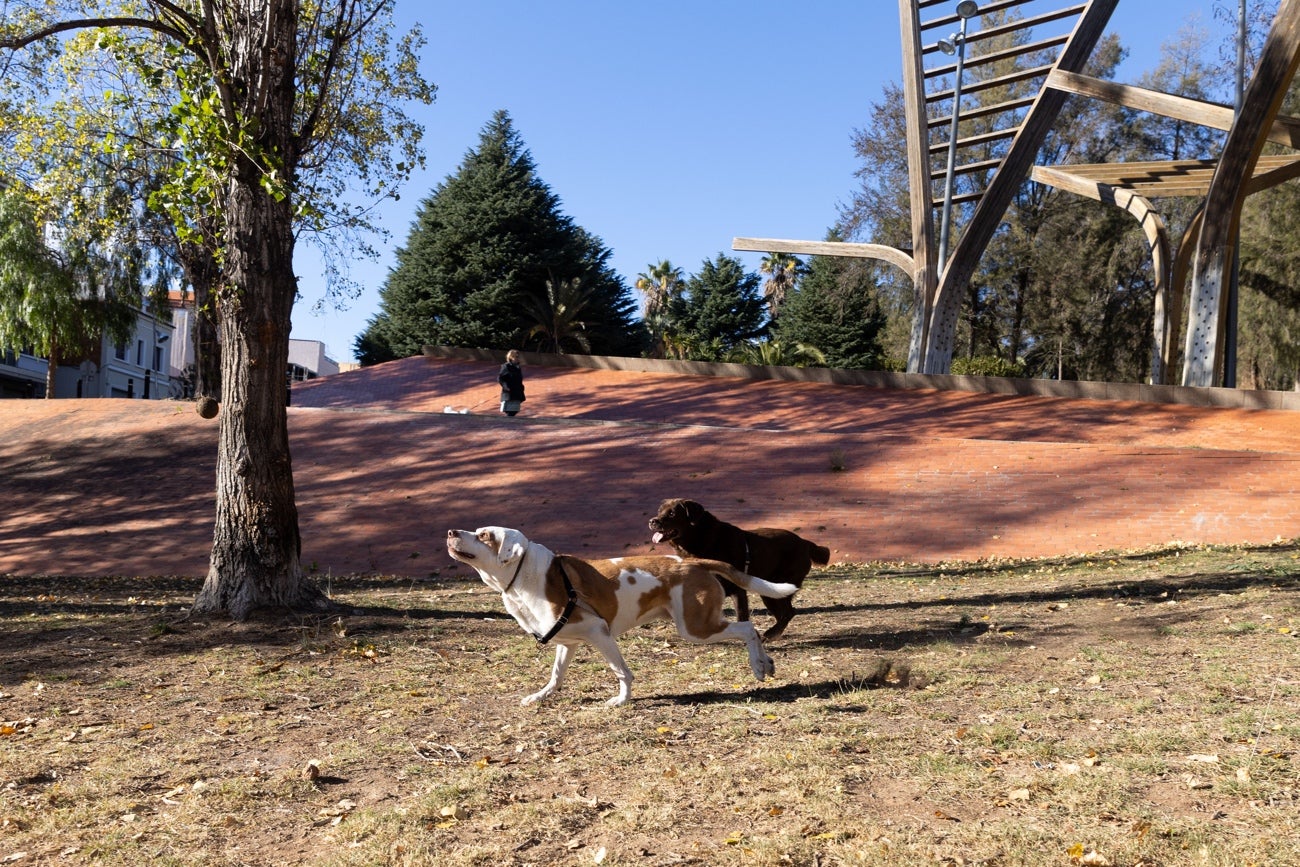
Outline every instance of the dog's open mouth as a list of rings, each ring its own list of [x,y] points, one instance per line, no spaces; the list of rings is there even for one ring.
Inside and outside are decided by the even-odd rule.
[[[670,541],[673,536],[670,532],[657,525],[657,522],[651,521],[649,527],[652,531],[652,543],[657,544],[666,541]]]

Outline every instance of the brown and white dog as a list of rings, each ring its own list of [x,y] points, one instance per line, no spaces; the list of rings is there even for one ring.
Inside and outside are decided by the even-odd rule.
[[[663,501],[657,514],[649,522],[653,543],[667,542],[681,555],[723,561],[746,573],[771,581],[800,587],[814,564],[823,565],[829,563],[829,549],[801,537],[789,530],[763,527],[747,531],[717,518],[696,501],[687,499],[669,499]],[[763,634],[766,641],[780,636],[794,615],[793,600],[787,595],[772,597],[759,590],[769,612],[777,622]],[[737,620],[749,621],[750,611],[746,590],[734,584],[724,584],[725,592],[735,599]]]
[[[487,586],[502,595],[506,611],[543,646],[554,638],[557,648],[549,684],[521,701],[525,705],[547,698],[560,688],[575,645],[586,642],[600,652],[619,680],[618,694],[605,703],[613,707],[628,701],[633,677],[614,639],[632,628],[654,620],[673,620],[680,637],[699,644],[738,639],[747,643],[753,676],[760,681],[774,674],[774,665],[750,622],[730,623],[722,617],[723,580],[775,598],[795,593],[795,586],[771,583],[743,573],[724,563],[671,556],[641,556],[592,561],[555,553],[513,529],[487,526],[473,531],[449,529],[446,541],[450,557],[473,567]]]

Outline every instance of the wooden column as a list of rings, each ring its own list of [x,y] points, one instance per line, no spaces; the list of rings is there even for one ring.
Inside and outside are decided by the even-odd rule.
[[[1248,85],[1239,114],[1228,135],[1205,202],[1202,225],[1197,242],[1191,284],[1192,304],[1185,344],[1182,384],[1186,386],[1214,386],[1222,364],[1225,291],[1235,244],[1235,230],[1246,193],[1246,181],[1250,177],[1300,61],[1300,0],[1282,0],[1257,68]]]
[[[937,252],[932,201],[931,173],[928,149],[929,125],[924,89],[925,81],[918,0],[899,0],[906,138],[913,249],[913,319],[907,366],[908,373],[921,370],[938,279],[936,261]]]

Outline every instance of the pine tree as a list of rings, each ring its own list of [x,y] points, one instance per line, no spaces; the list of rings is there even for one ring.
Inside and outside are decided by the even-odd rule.
[[[782,307],[776,338],[786,344],[802,344],[817,348],[824,356],[824,366],[846,369],[875,369],[881,367],[883,352],[879,338],[887,320],[876,295],[875,267],[863,261],[836,257],[814,256],[809,262],[797,289],[787,296]],[[827,239],[833,241],[842,239],[833,231]]]
[[[746,271],[738,259],[720,253],[712,260],[704,260],[699,273],[688,278],[683,294],[669,300],[668,317],[668,341],[680,348],[677,354],[700,360],[719,360],[741,342],[759,337],[765,330],[764,302],[758,274]]]
[[[366,364],[417,354],[425,344],[488,348],[527,346],[532,324],[525,310],[547,302],[547,281],[577,281],[591,296],[583,312],[587,338],[595,354],[635,354],[643,343],[634,321],[635,301],[623,281],[607,264],[611,254],[602,242],[561,213],[559,199],[539,177],[530,154],[506,111],[498,111],[483,129],[477,149],[468,153],[458,171],[446,179],[421,205],[405,246],[397,251],[397,263],[381,291],[381,310],[355,342],[359,359]]]

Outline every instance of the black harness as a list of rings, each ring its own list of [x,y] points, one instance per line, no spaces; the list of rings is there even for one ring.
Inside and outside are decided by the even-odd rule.
[[[565,608],[557,621],[545,634],[529,633],[541,646],[549,643],[568,621],[576,606],[577,600],[577,593],[570,580],[567,571],[561,561],[560,566],[562,578],[567,597]],[[502,591],[503,596],[509,591],[517,579],[527,556],[527,550],[521,557],[511,579]]]
[[[550,630],[543,635],[531,633],[540,645],[546,645],[565,625],[575,609],[577,601],[577,593],[570,580],[567,571],[561,562],[560,567],[563,581],[567,596],[567,601],[562,613]]]

